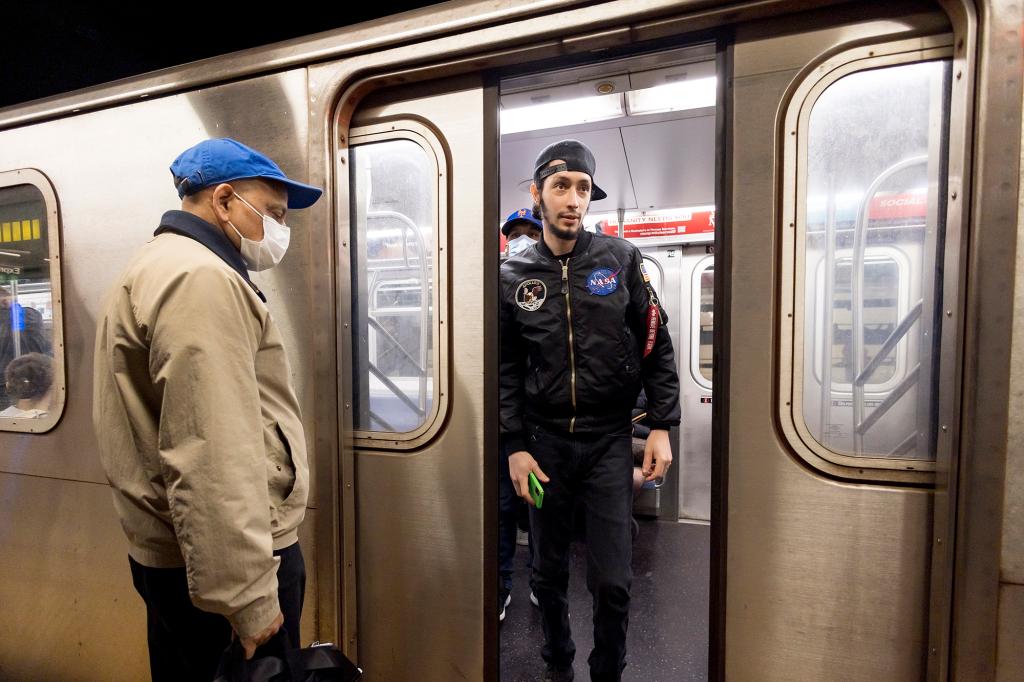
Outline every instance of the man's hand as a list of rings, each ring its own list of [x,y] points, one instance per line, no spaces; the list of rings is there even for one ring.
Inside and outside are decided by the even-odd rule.
[[[534,506],[534,502],[529,490],[528,477],[532,471],[541,483],[548,483],[550,479],[546,476],[532,456],[526,451],[518,451],[510,455],[508,459],[509,474],[517,494],[525,500],[529,505]]]
[[[645,482],[663,478],[667,473],[673,459],[668,430],[652,429],[646,441],[642,471]]]
[[[251,660],[256,649],[267,642],[276,634],[283,624],[283,615],[280,611],[277,616],[271,624],[264,630],[251,637],[239,639],[242,645],[245,653],[245,660]]]

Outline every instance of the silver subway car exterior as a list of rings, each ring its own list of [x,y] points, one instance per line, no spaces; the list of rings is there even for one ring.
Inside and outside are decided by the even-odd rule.
[[[715,73],[713,243],[645,246],[651,269],[679,294],[673,310],[685,337],[677,345],[690,423],[674,434],[679,470],[671,482],[673,514],[711,523],[708,678],[737,680],[1015,679],[1024,664],[1024,498],[1024,362],[1024,311],[1017,274],[1024,276],[1021,116],[1024,8],[1011,1],[909,0],[885,4],[778,1],[615,0],[611,2],[458,0],[388,18],[0,110],[0,280],[10,355],[43,354],[53,370],[52,396],[42,414],[0,413],[0,674],[3,679],[136,679],[147,671],[144,606],[132,590],[125,545],[91,433],[93,338],[100,297],[177,197],[164,168],[181,150],[206,137],[234,137],[273,156],[289,176],[325,188],[325,200],[294,218],[291,249],[280,267],[257,276],[289,349],[310,452],[311,504],[299,536],[309,566],[303,639],[335,642],[375,680],[498,680],[497,533],[497,311],[501,79],[702,45]]]

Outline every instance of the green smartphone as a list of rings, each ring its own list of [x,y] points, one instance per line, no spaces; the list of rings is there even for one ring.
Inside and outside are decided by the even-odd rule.
[[[541,484],[533,472],[530,472],[528,477],[529,491],[532,498],[537,509],[542,507],[544,496],[544,490]]]

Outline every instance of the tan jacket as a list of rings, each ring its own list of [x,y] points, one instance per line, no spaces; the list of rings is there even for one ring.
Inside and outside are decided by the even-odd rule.
[[[240,636],[251,636],[267,627],[279,611],[274,550],[294,544],[307,505],[308,473],[304,435],[281,336],[264,303],[241,275],[203,244],[180,234],[161,233],[142,248],[107,295],[98,324],[94,372],[94,422],[102,461],[134,560],[148,567],[186,567],[190,595],[197,608],[225,615]]]

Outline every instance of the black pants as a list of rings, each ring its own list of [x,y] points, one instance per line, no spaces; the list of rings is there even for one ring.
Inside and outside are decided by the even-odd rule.
[[[185,568],[154,568],[143,566],[129,557],[134,586],[147,605],[148,643],[151,673],[154,682],[188,681],[209,682],[215,675],[220,657],[231,641],[232,628],[227,619],[220,615],[203,611],[194,606],[189,598]],[[273,553],[281,558],[278,570],[278,595],[290,646],[297,649],[300,645],[299,627],[305,587],[305,566],[299,543]]]
[[[624,669],[631,581],[631,534],[632,476],[631,431],[627,423],[619,432],[601,435],[559,433],[531,426],[527,449],[550,479],[545,486],[545,496],[541,510],[531,508],[531,531],[534,541],[534,591],[540,603],[545,642],[541,655],[550,666],[567,669],[572,663],[576,649],[570,631],[567,594],[569,575],[569,547],[573,531],[574,505],[578,499],[584,513],[587,553],[587,586],[593,598],[594,648],[588,659],[592,680],[619,680]]]

